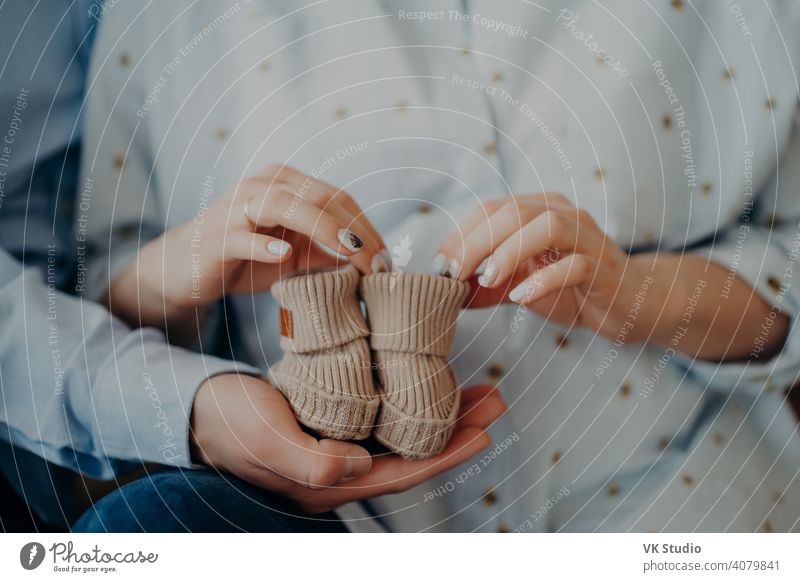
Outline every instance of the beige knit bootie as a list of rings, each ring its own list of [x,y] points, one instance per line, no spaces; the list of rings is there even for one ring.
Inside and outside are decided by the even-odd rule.
[[[381,409],[374,433],[377,440],[405,458],[425,458],[442,452],[452,434],[460,405],[460,395],[454,375],[445,360],[452,346],[456,319],[469,290],[468,283],[447,278],[416,273],[394,273],[371,274],[362,278],[361,287],[371,331],[370,342],[378,375]]]
[[[370,350],[367,342],[368,328],[361,311],[357,294],[360,275],[354,267],[348,266],[342,269],[325,271],[283,279],[273,285],[271,291],[281,308],[281,346],[285,353],[281,361],[271,368],[270,375],[275,385],[288,400],[299,422],[326,437],[343,440],[357,440],[367,438],[372,430],[380,400],[374,386]]]

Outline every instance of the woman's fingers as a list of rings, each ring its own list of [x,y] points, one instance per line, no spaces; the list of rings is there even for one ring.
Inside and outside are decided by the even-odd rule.
[[[555,192],[544,192],[490,200],[482,203],[470,213],[458,229],[450,233],[440,248],[437,260],[444,274],[464,280],[470,277],[489,254],[511,234],[545,211],[576,211],[574,206],[565,196]]]
[[[266,263],[281,263],[287,261],[292,255],[292,247],[289,242],[270,236],[248,231],[235,231],[226,235],[223,258],[225,261],[234,260],[245,260]]]
[[[255,176],[271,186],[279,186],[291,192],[298,197],[323,210],[327,210],[335,205],[339,209],[330,212],[339,216],[340,220],[358,234],[363,240],[371,242],[377,249],[384,250],[386,246],[381,236],[358,205],[347,192],[336,187],[326,182],[307,175],[289,166],[283,165],[271,165]]]
[[[466,237],[463,244],[456,252],[455,261],[450,271],[450,276],[464,280],[470,277],[482,262],[498,247],[511,236],[522,228],[537,216],[547,210],[547,206],[529,204],[521,205],[510,203],[500,208],[486,220],[474,228]],[[492,275],[485,271],[483,278]],[[490,270],[491,265],[487,265],[486,270]]]
[[[581,252],[598,242],[596,234],[586,229],[579,229],[578,221],[574,217],[574,213],[555,211],[548,211],[540,214],[530,222],[503,242],[490,256],[485,271],[479,282],[483,287],[494,288],[501,286],[515,273],[519,265],[531,259],[536,260],[538,264],[543,266],[555,262],[564,256],[574,251]]]
[[[431,269],[438,274],[449,274],[452,269],[459,267],[453,260],[460,254],[459,250],[462,246],[465,238],[473,229],[490,218],[495,212],[508,202],[504,199],[494,199],[485,202],[481,202],[470,212],[457,229],[450,232],[440,247]]]
[[[271,185],[257,179],[248,179],[238,185],[233,204],[241,206],[241,211],[233,210],[234,215],[240,214],[244,227],[251,230],[255,226],[265,229],[280,227],[302,234],[322,244],[341,255],[346,256],[363,273],[389,269],[385,260],[379,253],[379,244],[364,225],[365,218],[355,219],[352,214],[333,199],[320,193],[322,187],[318,184],[304,184],[300,191],[296,186],[277,182]]]
[[[555,292],[559,292],[567,288],[590,283],[597,273],[598,263],[595,259],[583,254],[572,254],[552,264],[538,270],[509,292],[509,299],[513,302],[525,305],[533,301],[537,301]]]
[[[245,205],[243,212],[254,225],[264,228],[273,228],[280,226],[308,237],[345,256],[351,256],[361,251],[366,245],[365,241],[333,215],[302,200],[285,189],[274,188],[261,195],[251,198]]]

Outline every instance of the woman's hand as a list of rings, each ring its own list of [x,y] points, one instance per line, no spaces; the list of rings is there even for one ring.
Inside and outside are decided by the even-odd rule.
[[[193,407],[191,439],[195,457],[200,462],[234,474],[246,481],[294,500],[305,510],[314,513],[327,511],[349,502],[408,489],[463,463],[490,444],[490,439],[485,431],[506,409],[496,389],[489,386],[478,386],[466,389],[463,393],[458,425],[448,446],[440,455],[424,460],[407,461],[394,454],[375,456],[356,443],[314,438],[299,426],[287,402],[279,391],[258,378],[229,374],[211,378],[200,388]]]
[[[349,195],[324,182],[313,179],[287,166],[269,166],[260,173],[237,184],[204,213],[145,245],[134,262],[114,280],[110,289],[109,305],[115,313],[133,325],[174,326],[194,317],[194,308],[209,305],[226,294],[255,293],[268,289],[281,274],[298,270],[332,265],[341,260],[317,247],[317,242],[345,257],[363,273],[387,269],[385,246],[380,236]]]
[[[460,229],[450,234],[440,249],[439,263],[449,275],[464,280],[472,278],[478,288],[470,303],[471,308],[507,302],[525,305],[540,315],[562,324],[588,327],[610,339],[618,335],[642,286],[650,279],[650,269],[632,258],[604,234],[587,211],[577,208],[561,194],[546,193],[510,197],[491,201],[482,205],[470,214]],[[646,339],[659,314],[654,309],[641,309],[634,327],[626,337],[634,341]],[[649,288],[647,306],[658,306],[660,290]],[[481,263],[489,259],[480,277],[473,275]]]
[[[474,291],[468,306],[481,307],[503,303],[516,303],[527,306],[541,316],[561,324],[588,327],[609,339],[626,343],[646,341],[695,358],[716,361],[737,361],[770,358],[784,346],[790,319],[770,306],[748,283],[724,267],[692,253],[663,252],[629,255],[604,234],[586,210],[578,209],[560,194],[544,193],[493,200],[479,207],[467,218],[462,228],[449,236],[441,248],[437,264],[444,265],[451,276],[472,280]],[[473,273],[486,258],[487,264],[480,277]],[[766,326],[772,331],[764,337],[759,336]]]

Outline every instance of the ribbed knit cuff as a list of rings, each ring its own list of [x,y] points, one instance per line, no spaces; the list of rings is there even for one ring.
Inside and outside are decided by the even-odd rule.
[[[280,280],[273,285],[271,291],[281,308],[281,348],[286,352],[304,353],[333,348],[367,335],[368,331],[357,297],[359,274],[355,267],[349,265],[345,268],[300,275]]]
[[[373,349],[446,357],[450,351],[455,331],[455,323],[460,309],[469,291],[469,284],[448,278],[417,273],[377,273],[362,277],[361,290],[366,305],[371,333],[370,340]]]
[[[346,440],[367,438],[371,432],[380,399],[374,389],[370,351],[366,340],[360,338],[339,348],[308,354],[286,353],[281,361],[270,369],[270,376],[277,387],[286,397],[299,421],[306,426],[318,431],[326,437]]]

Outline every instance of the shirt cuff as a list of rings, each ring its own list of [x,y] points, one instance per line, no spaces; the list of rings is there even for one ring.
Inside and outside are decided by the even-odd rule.
[[[100,383],[96,391],[98,434],[104,439],[103,448],[106,455],[115,459],[154,462],[170,466],[186,468],[193,467],[190,446],[190,420],[195,397],[201,385],[210,378],[221,374],[234,373],[260,376],[258,369],[245,364],[196,353],[164,343],[163,337],[157,330],[143,329],[125,336],[116,349],[116,362],[106,367],[105,373],[97,379]]]

